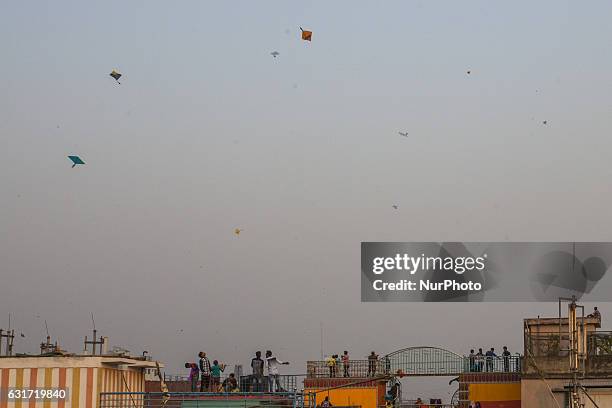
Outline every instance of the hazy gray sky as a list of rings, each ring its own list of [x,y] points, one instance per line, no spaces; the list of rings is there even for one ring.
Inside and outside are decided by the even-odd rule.
[[[90,328],[89,313],[94,311],[99,329],[115,343],[136,352],[146,348],[175,372],[201,349],[230,364],[240,361],[247,366],[252,351],[270,348],[294,364],[287,371],[305,372],[304,360],[319,358],[320,322],[324,325],[324,352],[350,350],[354,358],[414,345],[439,345],[462,353],[471,347],[507,344],[514,351],[522,348],[522,317],[556,313],[554,304],[360,304],[360,241],[550,241],[611,240],[610,139],[612,104],[612,3],[604,1],[577,2],[552,0],[535,2],[441,1],[207,1],[3,2],[0,6],[0,194],[1,326],[6,327],[9,310],[27,337],[17,343],[18,351],[35,352],[44,334],[44,318],[65,346],[77,352]],[[299,26],[314,31],[312,44],[299,40]],[[80,155],[87,165],[71,169],[68,154]],[[120,86],[107,74],[115,67],[124,74]],[[612,314],[612,306],[604,305],[604,319]],[[232,232],[236,227],[245,229],[238,239]]]

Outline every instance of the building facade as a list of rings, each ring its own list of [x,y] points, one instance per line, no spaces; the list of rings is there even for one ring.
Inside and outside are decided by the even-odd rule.
[[[145,370],[155,367],[155,362],[135,358],[107,356],[62,356],[0,357],[0,389],[3,395],[0,396],[0,408],[99,408],[100,393],[109,392],[145,392]],[[37,390],[64,390],[64,398],[35,398],[35,394],[29,398],[15,398],[15,392],[11,393],[12,399],[7,392],[11,390],[22,390],[26,391]]]

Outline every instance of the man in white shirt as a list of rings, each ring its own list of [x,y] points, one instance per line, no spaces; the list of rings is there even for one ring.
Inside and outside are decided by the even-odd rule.
[[[290,362],[283,362],[279,360],[273,356],[271,351],[267,349],[266,354],[266,364],[268,371],[269,392],[280,392],[281,388],[279,380],[279,371],[278,369],[280,365],[288,365]],[[273,385],[276,384],[276,387]]]

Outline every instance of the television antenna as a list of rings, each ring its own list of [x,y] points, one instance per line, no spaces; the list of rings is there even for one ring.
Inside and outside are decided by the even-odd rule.
[[[11,329],[11,314],[9,311],[9,327],[5,334],[4,330],[0,329],[0,356],[2,353],[2,342],[5,337],[6,339],[6,356],[12,356],[14,337],[14,329]]]
[[[101,335],[99,340],[97,340],[97,332],[93,313],[91,313],[91,318],[93,326],[93,335],[92,340],[89,341],[87,336],[85,336],[84,345],[84,351],[86,355],[88,350],[88,345],[91,344],[92,346],[92,350],[91,355],[96,355],[96,346],[100,344],[99,352],[101,356],[102,352],[102,348],[105,342],[105,340]]]

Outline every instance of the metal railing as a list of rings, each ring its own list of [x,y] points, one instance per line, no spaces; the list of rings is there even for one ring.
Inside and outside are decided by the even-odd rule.
[[[245,393],[241,392],[223,393],[193,393],[189,392],[181,393],[150,393],[128,392],[102,392],[100,396],[98,408],[242,408],[246,407],[251,408],[314,408],[315,400],[312,395],[294,392],[276,393]]]
[[[436,347],[421,346],[419,347],[411,347],[396,351],[380,359],[386,362],[388,357],[393,372],[399,370],[408,375],[433,376],[445,375],[448,376],[455,376],[465,371],[465,362],[463,357],[455,353],[448,350]]]
[[[364,378],[373,377],[384,374],[397,374],[400,370],[404,375],[427,376],[433,376],[438,375],[443,376],[456,375],[467,373],[490,372],[494,373],[521,372],[521,356],[516,354],[511,356],[494,356],[454,357],[450,359],[443,358],[425,359],[421,361],[401,361],[380,359],[375,361],[361,360],[355,360],[349,361],[348,367],[343,363],[332,365],[325,361],[307,361],[307,378]]]
[[[488,356],[484,356],[466,357],[464,360],[464,373],[477,373],[481,372],[498,373],[511,372],[515,373],[521,371],[521,359],[520,355],[508,356]]]
[[[385,365],[385,362],[381,360],[350,360],[348,366],[342,363],[331,365],[326,361],[308,361],[306,378],[351,378],[349,377],[360,378],[373,377],[390,372],[390,364]]]
[[[244,375],[237,379],[238,389],[242,392],[269,392],[273,391],[288,392],[299,391],[303,389],[303,381],[304,375],[279,375],[277,379],[272,378],[265,376],[258,378],[252,375]],[[178,375],[164,375],[165,382],[171,392],[196,392],[200,390],[200,378],[195,384],[195,390],[192,389],[192,384],[188,376]],[[222,388],[223,381],[229,377],[229,375],[222,375],[219,379],[218,383],[210,384],[206,392],[216,392],[223,391]]]
[[[569,334],[560,334],[552,333],[550,334],[526,334],[524,344],[526,354],[535,357],[569,357]]]
[[[304,375],[278,375],[277,379],[267,376],[258,377],[253,375],[240,376],[239,386],[242,391],[249,392],[270,392],[274,389],[291,392],[295,391],[299,391],[303,389],[303,381]]]
[[[525,334],[525,352],[535,357],[568,357],[569,353],[570,339],[567,333],[549,333],[545,334]],[[586,350],[587,356],[612,356],[612,332],[608,331],[598,331],[587,334],[587,348]]]
[[[400,406],[402,408],[420,408],[426,406],[424,407],[433,408],[456,408],[456,405],[451,404],[435,403],[431,403],[424,402],[418,403],[414,400],[410,401],[403,401]]]
[[[612,331],[599,331],[594,333],[587,336],[587,354],[593,356],[598,356],[602,355],[611,356],[612,354]]]

